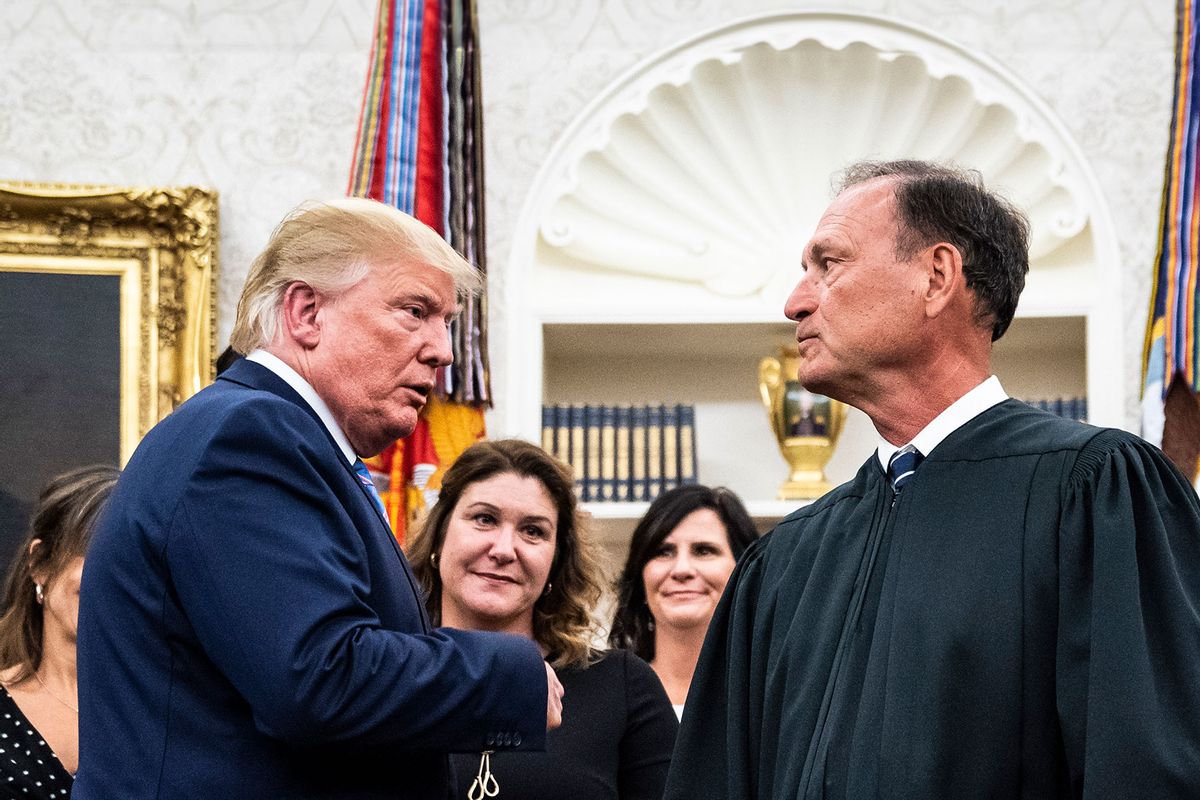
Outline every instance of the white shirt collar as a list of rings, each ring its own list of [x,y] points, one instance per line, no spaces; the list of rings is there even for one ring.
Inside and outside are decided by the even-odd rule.
[[[358,459],[347,437],[336,421],[327,405],[311,385],[290,366],[273,354],[260,348],[252,351],[246,358],[266,368],[283,380],[300,395],[319,417],[341,450],[348,463],[353,464]]]
[[[877,452],[878,459],[885,471],[891,457],[896,451],[909,446],[927,457],[934,448],[952,433],[983,412],[1009,398],[997,377],[993,375],[965,394],[939,414],[906,445],[897,446],[880,437]]]

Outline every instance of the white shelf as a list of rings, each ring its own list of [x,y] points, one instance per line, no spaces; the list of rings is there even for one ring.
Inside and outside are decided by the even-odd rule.
[[[580,505],[595,520],[612,520],[631,521],[635,523],[643,517],[649,508],[651,502],[585,502]],[[811,500],[743,500],[751,517],[757,520],[778,520],[795,510],[812,502]]]

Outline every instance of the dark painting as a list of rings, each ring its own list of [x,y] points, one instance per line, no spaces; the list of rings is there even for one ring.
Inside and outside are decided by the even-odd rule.
[[[0,271],[0,514],[0,566],[6,570],[23,535],[41,487],[52,476],[67,469],[93,463],[120,464],[120,280],[118,276]]]

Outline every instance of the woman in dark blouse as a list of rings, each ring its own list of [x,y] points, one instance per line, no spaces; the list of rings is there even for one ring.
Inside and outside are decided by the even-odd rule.
[[[677,713],[681,713],[711,618],[737,561],[758,535],[753,522],[740,500],[729,489],[695,484],[678,487],[658,496],[632,534],[627,561],[617,586],[617,606],[610,636],[610,646],[629,649],[650,664],[663,684]]]
[[[43,490],[28,533],[13,560],[5,586],[4,613],[0,621],[0,796],[37,800],[68,799],[78,761],[78,708],[75,666],[75,640],[79,592],[84,556],[95,522],[119,475],[117,468],[99,465],[70,471],[51,480]]]
[[[534,445],[519,440],[481,441],[464,452],[445,474],[438,501],[407,554],[428,595],[428,610],[436,625],[525,635],[537,642],[564,686],[562,727],[548,733],[546,753],[509,752],[452,756],[457,798],[480,797],[479,789],[496,790],[504,800],[596,799],[655,800],[661,797],[678,724],[661,683],[646,663],[626,650],[597,651],[598,632],[593,612],[601,593],[601,575],[593,546],[581,530],[570,469]]]

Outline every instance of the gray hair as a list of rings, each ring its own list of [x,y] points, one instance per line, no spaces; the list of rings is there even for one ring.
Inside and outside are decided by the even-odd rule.
[[[965,281],[976,297],[976,320],[981,326],[990,327],[993,342],[998,340],[1011,324],[1028,270],[1029,222],[1024,213],[1004,198],[986,189],[979,173],[918,160],[899,160],[887,162],[860,162],[852,165],[843,172],[838,188],[839,193],[855,185],[879,178],[894,178],[898,228],[896,235],[896,257],[902,261],[910,260],[920,249],[942,241],[952,244],[961,252]]]

